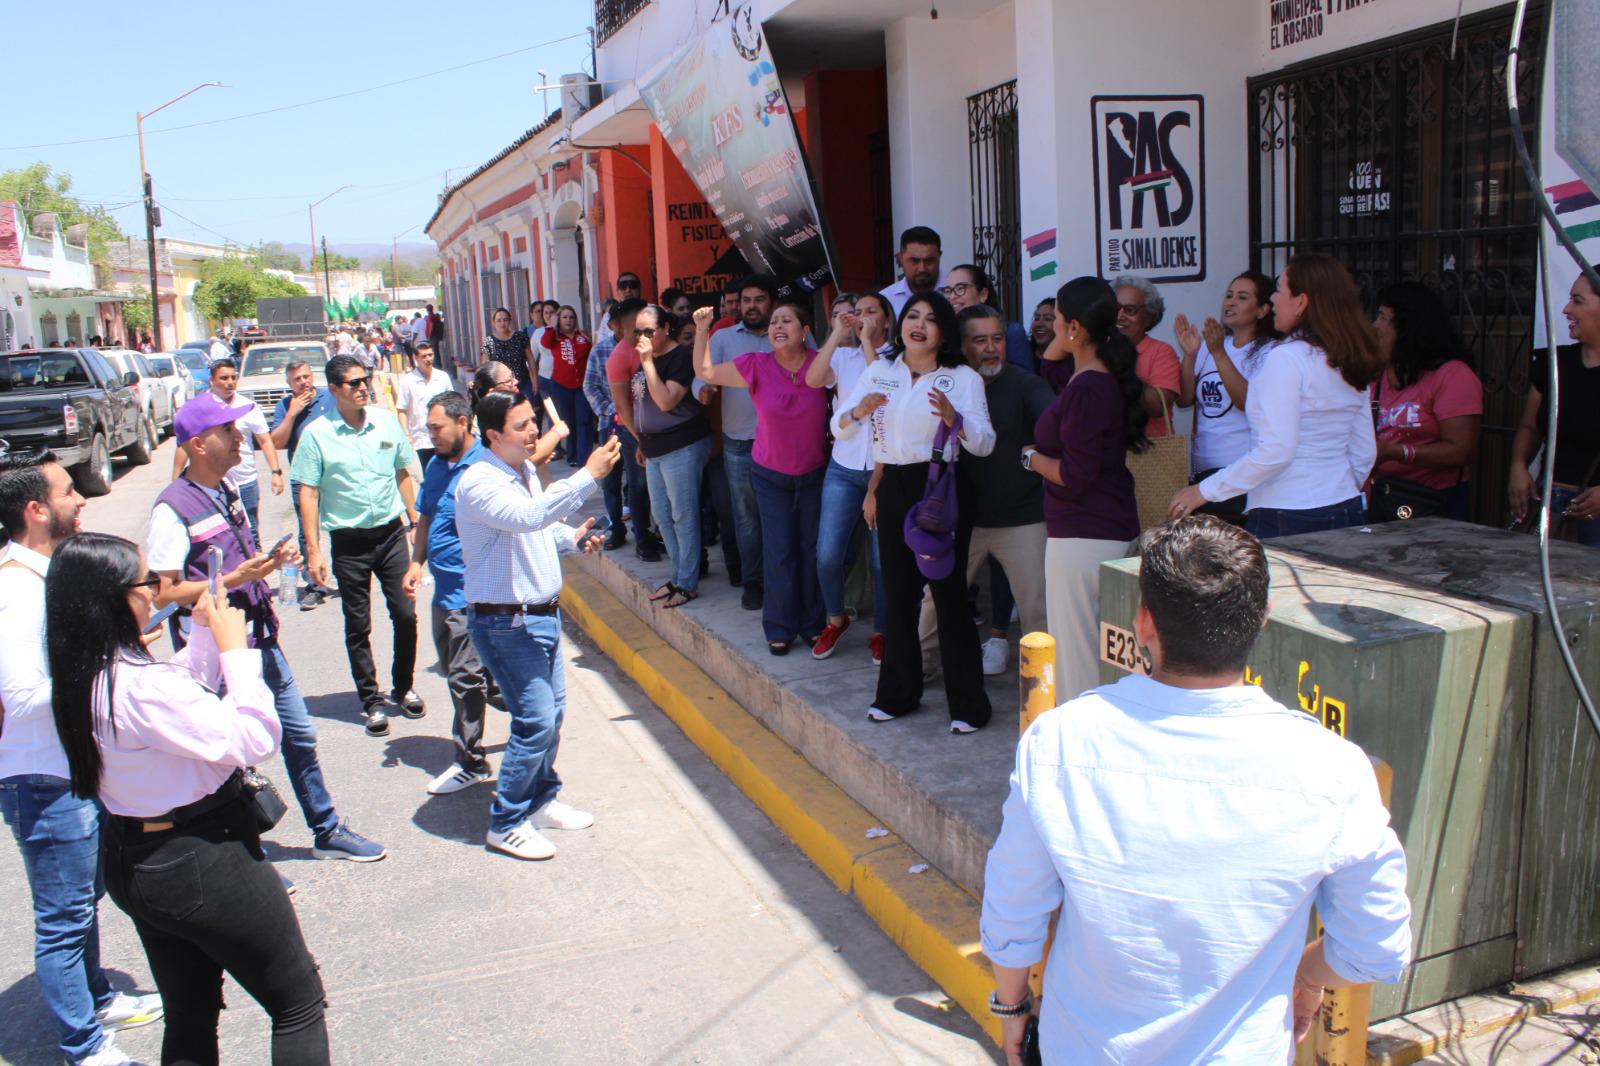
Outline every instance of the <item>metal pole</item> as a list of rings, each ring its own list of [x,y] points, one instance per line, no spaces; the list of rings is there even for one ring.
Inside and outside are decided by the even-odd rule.
[[[397,247],[398,237],[392,238],[391,265],[391,304],[397,304]]]
[[[142,113],[136,113],[136,127],[139,151],[142,191],[147,234],[148,269],[152,320],[151,327],[152,342],[156,351],[164,350],[160,312],[157,253],[156,247],[153,190],[152,180],[147,171],[142,134]]]
[[[327,298],[331,299],[331,277],[329,269],[327,245],[325,235],[322,239],[322,249],[324,272],[325,289]]]
[[[314,204],[310,204],[307,209],[310,222],[311,241],[308,252],[308,271],[312,274],[313,282],[313,289],[315,289],[315,262],[317,242],[314,220]]]
[[[1023,635],[1019,647],[1019,679],[1020,691],[1019,732],[1024,732],[1040,714],[1057,706],[1054,671],[1057,642],[1047,632],[1034,632]]]

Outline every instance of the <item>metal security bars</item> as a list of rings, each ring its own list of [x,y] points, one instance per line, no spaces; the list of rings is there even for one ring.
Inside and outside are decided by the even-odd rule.
[[[971,185],[973,261],[987,271],[995,286],[995,299],[1009,322],[1021,322],[1020,187],[1017,100],[1017,82],[1013,80],[968,97],[969,147],[969,168]]]
[[[603,43],[614,34],[628,21],[648,4],[649,0],[596,0],[594,7],[594,15],[596,43]]]
[[[1499,524],[1506,516],[1505,490],[1511,444],[1526,391],[1536,293],[1537,211],[1512,147],[1504,98],[1504,68],[1512,19],[1498,12],[1463,21],[1453,59],[1449,24],[1249,81],[1248,104],[1254,142],[1250,149],[1251,249],[1259,270],[1274,276],[1296,251],[1321,251],[1337,256],[1350,268],[1371,311],[1379,288],[1395,280],[1421,280],[1441,292],[1485,389],[1485,412],[1478,456],[1470,471],[1477,520]],[[1530,14],[1518,76],[1527,138],[1536,144],[1543,69],[1544,9],[1538,4]]]

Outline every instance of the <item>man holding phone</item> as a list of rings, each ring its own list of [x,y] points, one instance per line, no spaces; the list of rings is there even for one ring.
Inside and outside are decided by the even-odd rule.
[[[386,849],[354,832],[338,815],[326,786],[317,753],[315,728],[278,639],[279,624],[267,578],[284,564],[298,561],[300,555],[286,536],[269,552],[260,552],[237,493],[225,477],[237,460],[244,439],[238,424],[243,409],[203,395],[181,407],[175,420],[175,439],[189,461],[185,473],[161,492],[152,511],[146,549],[149,565],[162,579],[157,605],[177,604],[186,623],[188,610],[208,587],[210,562],[220,551],[216,574],[229,603],[243,610],[250,627],[250,645],[263,654],[262,677],[273,694],[282,729],[282,753],[291,783],[313,839],[314,857],[368,862],[384,858]]]

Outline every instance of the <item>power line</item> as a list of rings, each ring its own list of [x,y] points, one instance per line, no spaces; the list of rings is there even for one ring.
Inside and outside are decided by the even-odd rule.
[[[251,246],[236,240],[191,219],[172,208],[163,202],[162,206],[163,210],[187,222],[205,232],[220,238],[225,242],[242,248]]]
[[[148,134],[171,132],[200,128],[289,111],[345,99],[431,78],[533,51],[589,35],[587,30],[579,33],[425,73],[364,88],[315,99],[242,114],[144,131]],[[76,140],[12,146],[0,146],[0,151],[18,151],[101,143],[135,138],[138,134],[120,134]]]

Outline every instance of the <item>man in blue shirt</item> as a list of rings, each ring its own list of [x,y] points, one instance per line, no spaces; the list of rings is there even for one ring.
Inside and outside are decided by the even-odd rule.
[[[471,408],[464,397],[452,390],[431,398],[425,422],[435,453],[423,474],[413,560],[404,579],[404,589],[414,600],[426,565],[433,576],[432,633],[439,661],[444,669],[454,709],[452,733],[456,748],[455,764],[431,780],[426,791],[435,795],[450,794],[494,778],[482,744],[486,704],[493,694],[493,680],[481,662],[469,637],[464,582],[464,566],[456,519],[456,487],[463,472],[486,455],[486,447],[471,434]]]
[[[287,464],[292,465],[295,449],[304,430],[311,423],[336,409],[335,401],[327,390],[315,388],[313,369],[303,359],[289,362],[285,374],[291,391],[278,402],[271,423],[271,436],[274,446],[287,452]],[[306,586],[300,596],[300,610],[311,610],[323,603],[334,591],[318,584],[308,568],[304,575]],[[307,547],[302,523],[296,521],[301,558],[306,558]],[[290,481],[290,498],[298,506],[300,484]]]
[[[1067,1063],[1287,1063],[1327,988],[1398,979],[1412,954],[1405,856],[1384,808],[1371,764],[1360,748],[1243,681],[1244,667],[1268,614],[1267,557],[1255,537],[1214,517],[1196,516],[1154,528],[1142,537],[1136,639],[1150,653],[1151,676],[1132,674],[1040,715],[1019,744],[1002,826],[988,859],[980,930],[998,984],[989,1006],[1001,1021],[1003,1048],[1015,1063],[1032,1003],[1027,975],[1044,953],[1052,911],[1060,911],[1038,1013],[1043,1061]],[[1304,936],[1314,903],[1325,932],[1308,946]]]

